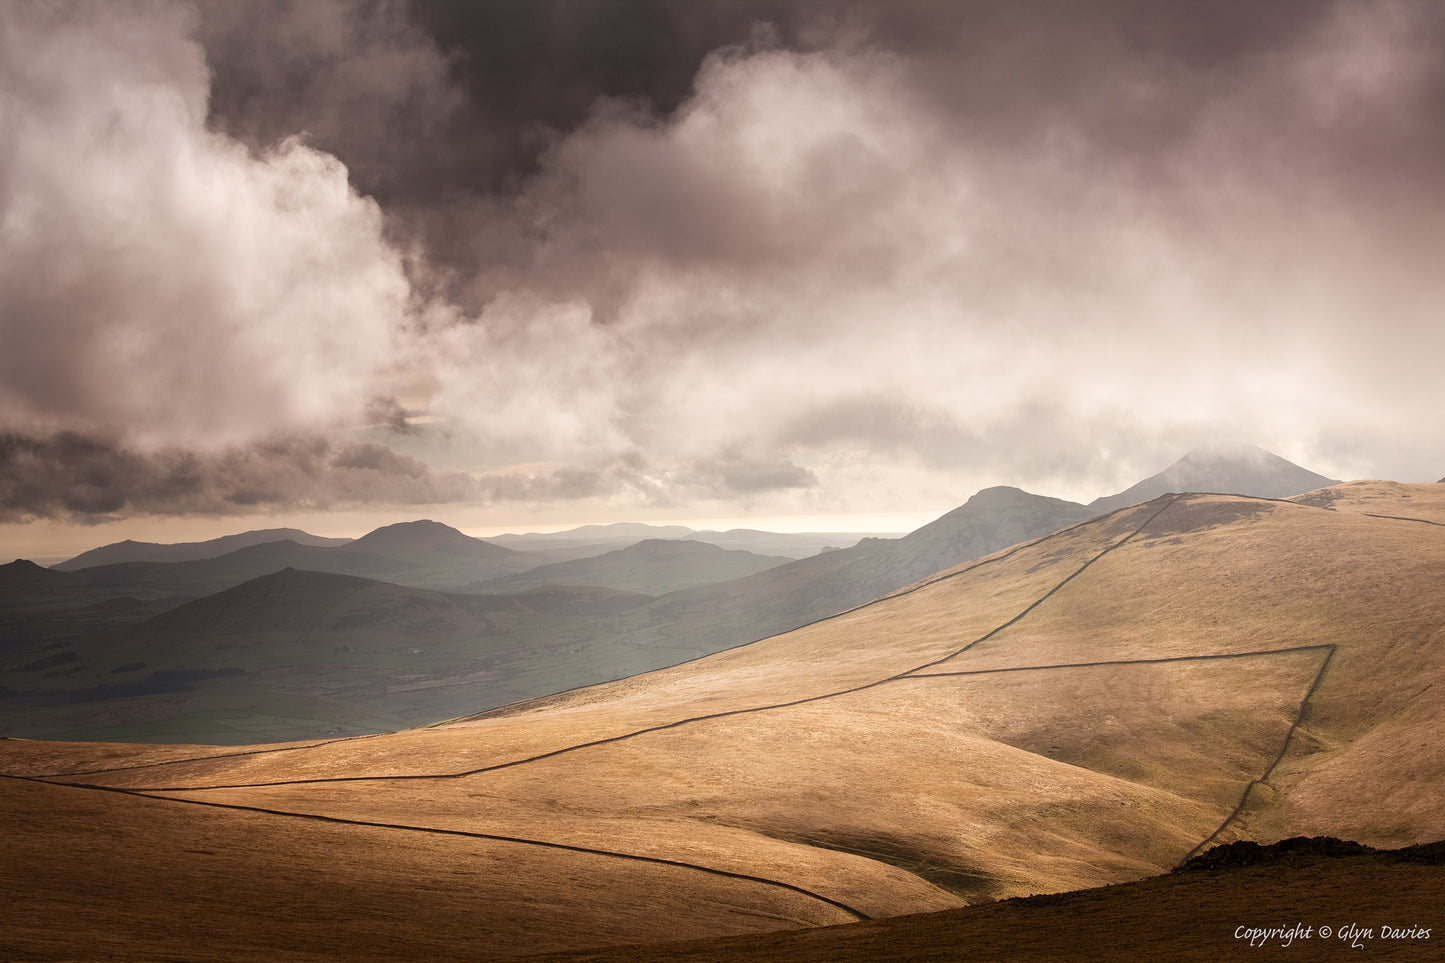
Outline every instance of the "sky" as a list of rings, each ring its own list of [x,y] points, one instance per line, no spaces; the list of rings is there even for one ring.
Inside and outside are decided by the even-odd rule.
[[[390,521],[429,516],[480,535],[626,520],[798,530],[907,531],[998,483],[1083,502],[1118,491],[1203,444],[1250,442],[1331,477],[1435,481],[1445,474],[1445,407],[1439,400],[1445,284],[1445,4],[1424,0],[1325,2],[958,0],[410,0],[0,0],[0,531],[1,555],[71,554],[122,537],[168,542],[291,523],[322,534],[357,534]]]

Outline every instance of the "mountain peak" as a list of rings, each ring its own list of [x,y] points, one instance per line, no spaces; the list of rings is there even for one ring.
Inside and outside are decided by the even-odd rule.
[[[23,578],[28,579],[45,578],[57,574],[46,568],[30,560],[17,558],[9,564],[0,565],[0,572],[11,578]]]
[[[434,541],[475,542],[479,541],[450,526],[428,519],[421,519],[411,521],[395,523],[380,527],[357,539],[355,544],[359,545],[398,540],[410,540],[423,539]]]
[[[378,528],[356,540],[352,545],[359,550],[379,552],[418,563],[438,560],[442,557],[455,560],[484,558],[512,554],[511,550],[468,535],[450,526],[428,519],[397,523]]]
[[[1207,465],[1225,462],[1249,462],[1267,464],[1276,461],[1285,462],[1283,458],[1255,445],[1239,442],[1227,442],[1207,444],[1195,447],[1179,459],[1180,463]]]
[[[1203,492],[1241,495],[1265,498],[1284,498],[1332,485],[1338,481],[1303,468],[1271,452],[1250,444],[1228,443],[1195,447],[1170,466],[1117,494],[1097,499],[1088,506],[1096,511],[1104,512],[1150,500],[1168,492]]]
[[[975,508],[1002,508],[1021,505],[1031,502],[1039,497],[1012,486],[995,486],[979,490],[965,502],[965,506],[971,506]]]

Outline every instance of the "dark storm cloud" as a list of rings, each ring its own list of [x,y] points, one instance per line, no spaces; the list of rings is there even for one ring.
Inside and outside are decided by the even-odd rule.
[[[0,521],[42,518],[95,522],[133,514],[237,515],[260,510],[338,508],[370,503],[419,504],[476,499],[481,490],[473,478],[458,473],[434,472],[417,460],[370,441],[333,446],[316,438],[281,438],[207,453],[171,447],[148,452],[109,438],[62,432],[50,436],[0,435]]]
[[[535,172],[539,152],[584,121],[601,97],[632,101],[658,116],[671,112],[689,95],[697,68],[712,50],[745,41],[758,23],[794,25],[806,19],[795,4],[773,0],[728,0],[718,3],[680,3],[673,0],[410,0],[258,0],[239,5],[229,0],[202,0],[199,34],[214,73],[211,124],[260,147],[304,129],[314,144],[346,162],[356,186],[386,203],[417,203],[460,191],[484,193],[502,189]]]
[[[257,512],[344,510],[372,504],[413,505],[467,502],[474,504],[545,504],[624,495],[643,504],[668,505],[679,492],[693,497],[724,498],[816,484],[811,472],[785,461],[729,452],[671,471],[651,465],[635,452],[603,463],[577,466],[543,466],[480,474],[440,470],[376,441],[329,442],[315,436],[276,437],[207,452],[183,448],[142,449],[115,438],[63,431],[46,435],[0,433],[0,523],[48,519],[94,524],[134,515],[245,515]]]
[[[1426,3],[1036,3],[415,4],[407,37],[445,60],[452,123],[433,130],[436,156],[468,158],[458,169],[418,165],[416,185],[388,207],[390,232],[429,253],[411,279],[452,300],[470,320],[433,344],[444,373],[434,405],[515,458],[598,458],[639,447],[653,460],[700,461],[743,449],[792,463],[831,444],[811,432],[863,394],[890,399],[837,437],[929,467],[991,464],[1010,469],[1022,444],[1063,444],[1044,459],[1066,476],[1133,442],[1145,464],[1207,436],[1257,424],[1266,440],[1359,463],[1345,437],[1378,420],[1383,396],[1426,381],[1420,358],[1381,349],[1359,319],[1383,315],[1400,338],[1433,345],[1431,253],[1445,223],[1419,199],[1441,192],[1442,10]],[[1363,394],[1346,399],[1333,386],[1348,378]]]
[[[1437,317],[1445,176],[1445,7],[1418,2],[911,2],[555,0],[486,3],[208,0],[202,3],[29,3],[0,6],[0,426],[51,453],[32,460],[91,474],[132,457],[136,487],[87,484],[50,503],[28,486],[10,500],[62,513],[108,512],[116,490],[165,492],[183,451],[194,450],[195,472],[276,438],[328,437],[311,463],[289,450],[259,460],[306,468],[324,498],[625,499],[645,505],[755,500],[796,507],[837,492],[835,506],[1010,481],[1093,496],[1214,437],[1242,434],[1331,474],[1422,474],[1444,425],[1429,390],[1445,339]],[[477,481],[415,473],[416,457],[334,441],[366,425],[398,449],[438,454]],[[268,505],[304,496],[256,471],[232,496]],[[61,455],[61,438],[103,438],[120,457]],[[134,496],[113,511],[161,511],[161,495]]]
[[[436,469],[376,441],[329,442],[314,436],[278,437],[212,451],[179,448],[141,449],[112,437],[60,432],[42,436],[0,432],[0,522],[54,519],[94,524],[132,515],[244,515],[258,512],[340,510],[373,504],[410,505],[468,502],[475,504],[549,503],[627,494],[648,503],[666,503],[668,488],[653,477],[656,473],[635,454],[588,467],[550,466],[477,475]],[[745,460],[711,465],[709,476],[689,471],[685,483],[695,491],[709,485],[708,494],[725,494],[732,486],[752,490],[774,484],[795,484],[797,473]]]

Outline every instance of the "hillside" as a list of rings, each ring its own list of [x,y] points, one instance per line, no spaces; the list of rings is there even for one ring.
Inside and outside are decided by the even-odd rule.
[[[650,597],[606,589],[557,586],[501,597],[446,594],[343,575],[285,569],[165,611],[135,625],[38,650],[15,649],[0,670],[0,733],[57,738],[236,744],[330,734],[374,733],[427,723],[486,705],[503,704],[607,677],[620,666],[642,670],[677,661],[679,654],[666,650],[638,653],[620,644],[593,643],[597,625],[648,601]],[[37,572],[62,580],[73,576],[37,568]]]
[[[231,879],[240,859],[257,880],[280,880],[345,848],[354,854],[334,896],[349,909],[333,940],[364,938],[372,924],[356,911],[395,897],[392,930],[450,956],[465,932],[477,958],[793,929],[942,910],[1013,896],[1085,889],[1161,875],[1201,849],[1233,840],[1329,835],[1387,848],[1445,838],[1445,763],[1435,738],[1445,720],[1445,598],[1437,589],[1445,561],[1445,496],[1431,486],[1352,485],[1339,487],[1329,507],[1225,496],[1171,496],[1100,517],[928,578],[877,602],[764,641],[657,672],[525,703],[428,730],[232,754],[188,748],[0,742],[0,772],[44,783],[5,781],[6,798],[53,852],[77,851],[99,821],[126,827],[128,847],[167,824],[178,842],[161,853],[178,878],[198,866],[186,848],[218,853],[217,879]],[[144,925],[165,907],[137,894],[123,905],[139,920],[120,956],[196,951],[169,928]],[[253,892],[231,890],[232,918],[257,918],[282,884],[261,882]],[[1373,895],[1344,890],[1336,922],[1373,914]],[[1228,933],[1189,933],[1217,955],[1238,948]],[[18,904],[28,931],[42,903]],[[405,897],[396,888],[422,878],[424,891]],[[68,939],[84,939],[88,924],[80,913]]]

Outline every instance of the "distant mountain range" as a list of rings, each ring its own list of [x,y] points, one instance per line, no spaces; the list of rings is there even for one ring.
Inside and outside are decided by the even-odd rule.
[[[879,537],[879,533],[790,533],[771,532],[748,529],[734,529],[726,531],[698,531],[682,526],[656,526],[634,523],[619,523],[611,525],[590,525],[554,533],[511,534],[489,537],[489,542],[522,551],[551,562],[557,562],[592,557],[632,545],[644,539],[685,540],[705,543],[729,550],[740,550],[760,555],[805,558],[826,550],[852,546],[864,538]],[[890,533],[883,537],[898,537],[905,533]]]
[[[107,557],[101,548],[51,570],[19,561],[0,567],[0,686],[21,692],[97,691],[112,681],[81,669],[85,659],[109,669],[140,661],[149,672],[245,670],[248,675],[207,684],[237,692],[242,682],[274,688],[280,668],[291,663],[312,692],[330,691],[336,717],[369,726],[354,706],[385,704],[389,718],[424,722],[429,712],[452,714],[665,666],[788,631],[887,595],[944,570],[1084,522],[1118,502],[1161,490],[1231,489],[1234,493],[1276,498],[1331,481],[1257,449],[1193,451],[1159,474],[1089,506],[1001,486],[980,491],[955,510],[901,538],[863,538],[853,545],[796,559],[719,548],[706,538],[756,545],[787,536],[756,532],[700,533],[678,527],[681,537],[627,539],[660,530],[654,526],[589,526],[566,533],[506,537],[513,545],[552,545],[554,551],[522,551],[427,520],[390,525],[343,544],[301,544],[293,539],[263,540],[275,530],[174,547],[190,554],[250,542],[218,556],[180,562],[136,561],[77,567],[83,560]],[[346,658],[307,651],[321,641],[314,626],[345,624],[341,635],[324,635],[331,647],[383,637],[398,650],[423,650],[405,666],[370,664],[341,705]],[[197,649],[186,640],[215,639],[222,623],[236,626],[225,646],[262,646],[245,659]],[[379,607],[354,609],[333,601],[328,585],[359,593],[362,580]],[[391,693],[398,671],[426,678],[426,699]],[[5,664],[33,666],[68,654],[77,661],[39,674],[5,675]],[[134,648],[145,637],[148,656],[122,656],[84,640],[107,638],[107,645]],[[418,643],[435,631],[446,639],[443,649]],[[226,613],[250,610],[263,622],[240,622]],[[305,723],[276,737],[296,737],[317,731]],[[298,718],[325,717],[328,710],[311,704]],[[123,542],[112,551],[155,554]],[[127,730],[126,738],[151,738],[148,730]],[[466,613],[461,623],[441,612]],[[511,601],[483,601],[489,593]],[[107,738],[91,727],[89,738]]]
[[[290,528],[276,528],[246,532],[198,542],[165,544],[127,540],[90,550],[51,567],[60,571],[72,571],[101,565],[134,562],[181,562],[214,558],[251,545],[288,540],[297,544],[318,547],[327,547],[345,544],[351,539],[315,536],[301,530]]]
[[[466,586],[465,591],[483,593],[510,593],[550,585],[588,585],[649,594],[664,594],[731,580],[772,569],[790,560],[784,557],[759,555],[739,550],[729,550],[704,542],[681,539],[647,538],[628,547],[597,556],[540,566],[522,573]]]

